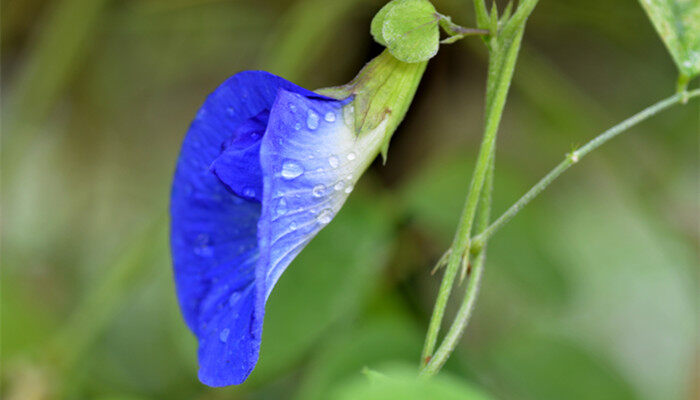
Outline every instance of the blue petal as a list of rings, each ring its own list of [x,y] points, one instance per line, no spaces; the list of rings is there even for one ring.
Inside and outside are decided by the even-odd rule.
[[[258,302],[264,303],[278,279],[293,259],[316,234],[331,221],[346,199],[360,175],[376,155],[383,135],[368,133],[359,138],[352,129],[354,117],[349,99],[341,101],[307,97],[290,91],[281,90],[271,111],[267,130],[261,144],[260,157],[264,183],[262,213],[258,227],[260,261],[257,267],[256,283],[259,287]],[[378,129],[383,131],[386,126],[383,122]]]
[[[255,196],[241,197],[246,188],[241,186],[257,183],[256,189],[260,187],[259,161],[248,152],[229,152],[249,139],[254,141],[252,136],[239,135],[247,130],[243,124],[270,109],[280,89],[309,96],[317,95],[271,74],[259,71],[250,71],[240,73],[228,79],[208,97],[193,122],[184,140],[178,161],[171,193],[171,245],[178,298],[185,321],[199,340],[200,380],[211,387],[242,383],[251,372],[258,358],[263,312],[254,310],[256,302],[255,271],[259,251],[257,233],[261,207]],[[236,153],[249,164],[252,178],[248,181],[237,181],[221,170],[221,179],[212,172],[212,166],[216,170],[215,160],[222,156],[222,149],[226,155],[217,166],[236,165]]]
[[[261,202],[263,181],[259,160],[260,146],[261,139],[265,131],[269,115],[269,111],[265,110],[256,116],[249,119],[240,125],[231,139],[224,143],[221,155],[214,160],[211,166],[211,170],[221,181],[227,187],[237,195],[246,199]]]

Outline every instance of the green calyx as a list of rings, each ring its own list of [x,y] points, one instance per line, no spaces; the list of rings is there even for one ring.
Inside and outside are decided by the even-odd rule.
[[[452,22],[450,18],[438,13],[429,0],[391,0],[375,16],[371,24],[371,34],[378,43],[386,46],[386,50],[367,64],[348,85],[317,90],[319,94],[338,99],[343,99],[353,96],[353,101],[346,106],[347,113],[354,122],[354,129],[358,137],[368,133],[383,134],[380,150],[384,161],[386,161],[389,143],[392,135],[404,117],[413,98],[428,61],[437,53],[440,43],[440,27],[449,36],[441,43],[452,43],[464,37],[472,35],[485,35],[491,33],[486,30],[464,28]]]
[[[385,51],[365,65],[356,77],[346,85],[316,90],[319,94],[338,99],[344,99],[353,95],[353,101],[346,106],[354,115],[354,128],[358,137],[373,131],[386,120],[385,128],[380,149],[384,162],[386,162],[389,142],[394,132],[404,117],[413,98],[428,61],[408,63],[399,60],[392,56],[389,51]]]

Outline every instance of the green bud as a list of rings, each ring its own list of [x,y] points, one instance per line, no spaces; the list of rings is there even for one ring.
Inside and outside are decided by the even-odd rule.
[[[346,106],[350,113],[354,114],[354,130],[359,138],[369,132],[382,135],[380,150],[384,160],[386,160],[389,142],[394,132],[404,117],[413,98],[428,61],[408,63],[399,60],[392,56],[389,51],[385,51],[368,63],[351,82],[343,86],[315,90],[317,93],[338,99],[354,96],[353,101]],[[384,132],[378,132],[374,130],[384,124]]]
[[[375,16],[371,24],[371,34],[377,42],[387,47],[393,56],[402,61],[410,63],[425,61],[435,56],[438,50],[440,38],[438,22],[439,24],[440,17],[433,5],[427,0],[393,0],[385,5]]]

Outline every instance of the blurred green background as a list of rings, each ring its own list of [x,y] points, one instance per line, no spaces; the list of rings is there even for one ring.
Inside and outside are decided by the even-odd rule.
[[[380,49],[369,36],[369,24],[383,0],[2,0],[2,399],[332,399],[388,398],[436,392],[409,382],[384,394],[370,393],[361,369],[414,371],[440,277],[428,273],[450,242],[466,191],[481,132],[486,52],[478,38],[443,47],[429,65],[409,115],[394,136],[386,167],[375,162],[338,216],[291,265],[268,302],[260,363],[244,386],[219,389],[204,387],[196,378],[196,343],[179,316],[171,275],[167,236],[167,209],[171,176],[182,138],[204,96],[235,71],[264,68],[311,89],[345,83]],[[698,330],[699,232],[698,102],[662,113],[601,149],[565,175],[492,239],[482,290],[471,325],[437,383],[466,399],[696,399],[700,397]],[[676,69],[636,0],[542,1],[530,19],[501,129],[496,172],[494,213],[500,213],[561,159],[567,151],[642,108],[674,92]],[[471,0],[435,0],[436,9],[465,25],[474,25]]]

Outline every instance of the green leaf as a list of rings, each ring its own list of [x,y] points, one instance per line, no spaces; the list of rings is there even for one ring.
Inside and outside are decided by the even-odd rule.
[[[399,309],[394,311],[402,315],[390,314],[382,315],[374,320],[365,322],[353,329],[337,332],[328,343],[319,347],[315,357],[303,375],[303,380],[294,399],[301,400],[321,400],[328,399],[330,391],[339,383],[344,382],[362,372],[366,379],[374,379],[384,374],[376,369],[378,365],[400,361],[409,363],[419,359],[423,333],[410,318],[407,310]]]
[[[680,72],[688,77],[693,77],[700,74],[700,1],[696,0],[639,0],[672,56]]]
[[[655,399],[677,399],[684,397],[684,388],[692,386],[692,378],[685,373],[693,368],[693,356],[697,348],[697,331],[693,322],[697,320],[697,289],[689,282],[697,282],[697,260],[693,240],[678,240],[678,228],[669,226],[665,215],[657,212],[638,193],[619,173],[606,172],[590,178],[586,184],[572,185],[565,195],[557,197],[557,203],[566,207],[550,207],[551,219],[540,224],[540,228],[551,246],[549,258],[563,266],[571,284],[572,300],[566,310],[566,317],[557,322],[558,327],[577,341],[614,361],[621,374],[633,383],[637,392]],[[613,189],[606,194],[595,193],[602,183]],[[669,200],[667,207],[678,207],[685,200]],[[679,184],[690,185],[689,181],[679,180]],[[659,346],[661,339],[665,345]]]
[[[391,6],[387,5],[388,9],[385,14],[382,26],[382,37],[392,55],[403,62],[411,63],[425,61],[435,56],[439,47],[439,29],[438,25],[439,17],[433,5],[428,0],[395,0]]]
[[[500,383],[500,388],[507,394],[506,398],[515,398],[525,400],[586,399],[606,399],[631,400],[635,398],[635,394],[630,385],[613,365],[598,354],[592,353],[572,342],[564,339],[553,339],[546,336],[520,332],[515,333],[500,343],[494,344],[489,362],[492,369],[492,379]]]
[[[361,375],[340,388],[333,399],[344,400],[423,400],[427,399],[436,400],[487,400],[491,398],[465,382],[446,373],[442,373],[430,379],[418,378],[415,365],[396,365],[388,368],[379,370],[380,374],[375,374],[371,380]],[[381,377],[383,373],[387,377]]]

